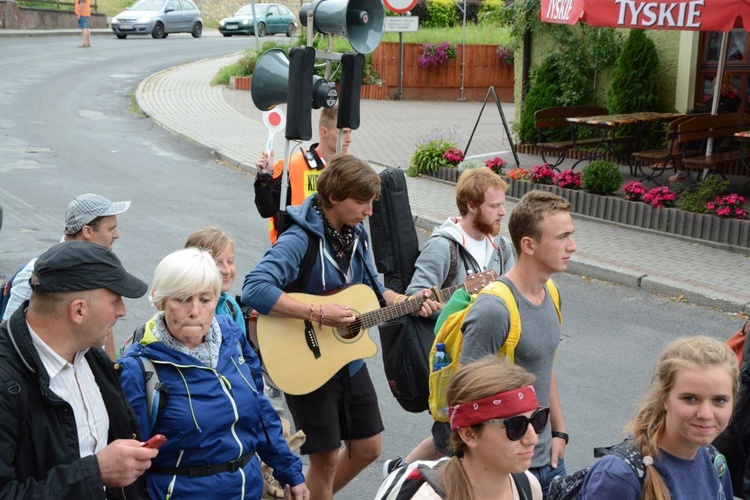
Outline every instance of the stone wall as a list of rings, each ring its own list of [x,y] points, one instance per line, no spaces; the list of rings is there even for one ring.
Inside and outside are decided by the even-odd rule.
[[[74,13],[70,11],[61,11],[20,7],[15,0],[0,0],[0,29],[77,29],[77,19]],[[106,15],[98,13],[92,13],[90,24],[91,28],[106,28],[107,24]]]
[[[201,12],[204,23],[208,24],[217,22],[223,18],[229,17],[241,7],[249,3],[248,0],[194,0]],[[303,1],[297,0],[274,0],[273,3],[279,3],[286,6],[297,15],[300,7],[303,3],[307,3],[308,0]]]

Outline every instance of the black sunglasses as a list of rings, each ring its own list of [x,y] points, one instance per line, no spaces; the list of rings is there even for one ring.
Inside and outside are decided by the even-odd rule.
[[[530,423],[537,434],[541,433],[547,424],[550,408],[540,408],[529,417],[521,415],[504,419],[495,419],[484,422],[487,423],[498,423],[502,422],[505,426],[506,435],[510,441],[519,441],[526,433]]]

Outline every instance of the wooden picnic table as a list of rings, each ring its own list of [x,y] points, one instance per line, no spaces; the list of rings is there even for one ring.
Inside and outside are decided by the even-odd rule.
[[[642,143],[642,127],[646,124],[671,121],[684,115],[677,113],[645,112],[575,117],[566,118],[567,122],[574,127],[604,129],[605,133],[602,140],[592,151],[585,153],[589,160],[600,158],[609,151],[621,162],[628,165],[632,175],[636,176],[639,165],[631,162],[630,155],[636,146]],[[625,126],[633,126],[636,136],[615,136],[617,129]],[[626,144],[626,153],[617,152],[614,148],[614,144]],[[575,133],[572,134],[575,142]],[[628,144],[632,148],[627,148]]]
[[[606,128],[614,129],[628,125],[641,125],[649,123],[671,121],[684,115],[677,113],[643,112],[632,113],[611,115],[605,115],[582,117],[572,117],[565,119],[575,126],[587,127]]]

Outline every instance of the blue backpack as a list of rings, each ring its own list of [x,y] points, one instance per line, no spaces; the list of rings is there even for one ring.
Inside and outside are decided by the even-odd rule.
[[[610,447],[594,448],[594,457],[598,458],[610,454],[620,457],[630,468],[643,486],[645,471],[643,463],[643,456],[631,438]],[[564,477],[557,477],[552,480],[549,490],[548,500],[576,500],[583,486],[586,477],[591,467],[590,466]],[[726,460],[713,445],[709,445],[708,448],[711,459],[718,476],[721,477],[726,471]]]
[[[10,299],[13,282],[19,272],[24,268],[26,264],[24,264],[3,284],[0,290],[0,321],[4,315],[7,308],[7,305]]]

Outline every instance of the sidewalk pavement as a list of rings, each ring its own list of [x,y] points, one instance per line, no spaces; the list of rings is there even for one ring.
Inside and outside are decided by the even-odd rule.
[[[651,231],[608,223],[574,214],[575,238],[578,248],[568,269],[571,273],[622,284],[733,313],[750,313],[750,253],[706,242],[678,238]],[[164,127],[197,142],[214,151],[218,158],[253,173],[254,163],[265,144],[268,134],[261,121],[262,113],[253,106],[249,92],[231,90],[208,84],[219,68],[234,61],[237,55],[214,59],[209,59],[168,69],[146,79],[138,87],[136,97],[143,112]],[[460,128],[460,145],[465,145],[482,107],[481,103],[362,100],[361,105],[361,126],[355,133],[350,152],[370,162],[378,169],[387,166],[407,167],[417,139],[434,129]],[[412,209],[417,225],[428,230],[455,214],[455,185],[427,178],[407,178]],[[494,156],[499,150],[510,165],[514,163],[496,106],[491,102],[486,107],[469,150],[469,156],[484,154]],[[527,168],[540,162],[537,156],[519,155],[522,167]],[[514,119],[513,105],[502,104],[507,120]],[[276,138],[276,151],[283,150],[283,134]],[[510,199],[505,208],[510,212],[514,204]]]

